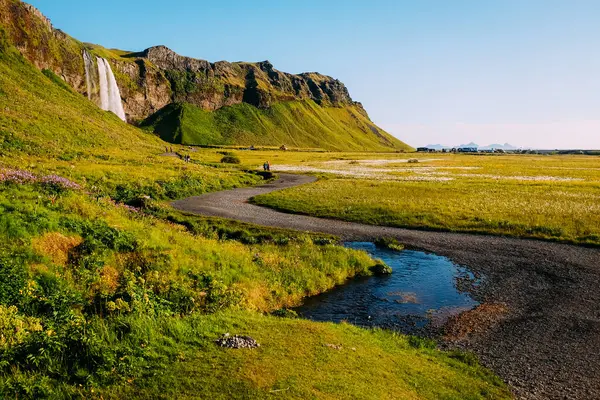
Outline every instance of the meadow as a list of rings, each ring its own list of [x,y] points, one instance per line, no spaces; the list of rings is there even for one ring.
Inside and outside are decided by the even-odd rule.
[[[321,179],[313,184],[256,197],[254,203],[286,211],[371,224],[410,228],[479,233],[551,240],[586,245],[600,245],[600,157],[579,155],[462,155],[440,154],[408,155],[339,154],[327,161],[323,155],[316,155],[314,160],[291,154],[273,166],[275,171],[317,174]],[[420,159],[418,163],[407,163],[410,158]],[[254,162],[254,156],[249,156],[248,162]],[[272,155],[273,160],[280,160]]]
[[[31,171],[5,167],[0,174],[0,263],[3,273],[0,279],[0,393],[7,398],[120,398],[124,395],[140,398],[197,398],[199,387],[211,398],[266,398],[276,394],[285,398],[327,397],[416,398],[509,398],[506,387],[468,354],[438,351],[433,343],[387,332],[366,330],[346,325],[324,324],[287,318],[268,314],[299,304],[305,296],[316,295],[355,276],[370,275],[375,262],[367,254],[338,247],[336,238],[261,227],[182,214],[171,209],[165,199],[239,185],[236,180],[218,185],[221,168],[182,182],[172,170],[166,179],[152,182],[142,166],[133,169],[128,181],[105,164],[88,170],[83,160],[72,168],[50,162]],[[256,351],[234,351],[221,349],[212,342],[225,332],[250,334],[263,345]],[[247,176],[244,184],[255,183],[256,174],[230,173],[230,177]],[[366,391],[365,382],[378,382],[379,389]],[[104,184],[89,192],[96,182],[100,173]],[[71,171],[71,179],[53,174]],[[188,187],[196,181],[208,184]],[[193,164],[187,168],[209,168]]]
[[[162,142],[158,137],[123,123],[62,84],[50,71],[38,72],[7,43],[0,30],[0,288],[0,397],[21,399],[106,398],[268,398],[358,398],[509,398],[507,387],[468,354],[438,351],[431,342],[385,332],[292,319],[286,309],[310,295],[320,293],[353,277],[370,275],[376,262],[365,253],[342,248],[334,238],[185,215],[171,209],[169,200],[263,182],[263,176],[253,171],[255,160],[236,167],[220,163],[223,149],[191,149]],[[213,342],[225,332],[253,335],[263,346],[253,351],[221,349]],[[165,155],[166,147],[193,156],[190,163]],[[252,155],[261,159],[265,152]]]

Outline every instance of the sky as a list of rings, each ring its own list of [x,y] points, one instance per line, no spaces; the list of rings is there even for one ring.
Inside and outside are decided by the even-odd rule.
[[[294,73],[316,71],[335,77],[346,84],[354,100],[362,102],[374,122],[410,145],[443,144],[453,146],[473,141],[481,145],[507,142],[519,147],[600,149],[600,4],[598,0],[222,0],[215,1],[191,0],[105,0],[101,2],[74,0],[28,0],[52,20],[54,26],[83,41],[100,44],[106,47],[137,51],[161,43],[183,55],[214,61],[271,61],[278,70]]]

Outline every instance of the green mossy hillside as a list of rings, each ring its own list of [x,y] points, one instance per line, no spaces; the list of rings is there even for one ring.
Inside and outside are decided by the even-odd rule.
[[[190,145],[244,145],[279,146],[283,145],[300,148],[319,148],[336,151],[411,151],[410,147],[374,125],[368,118],[361,106],[323,107],[310,100],[299,101],[279,102],[267,109],[260,109],[245,103],[222,108],[213,112],[206,111],[189,104],[170,104],[143,122],[141,126],[158,134],[163,140],[175,143]]]
[[[162,142],[157,138],[122,122],[114,114],[100,110],[97,106],[66,86],[62,80],[49,70],[41,72],[16,51],[6,40],[0,49],[0,120],[0,154],[9,154],[22,153],[26,154],[63,156],[73,152],[84,154],[106,154],[125,149],[136,151],[142,154],[160,148]]]

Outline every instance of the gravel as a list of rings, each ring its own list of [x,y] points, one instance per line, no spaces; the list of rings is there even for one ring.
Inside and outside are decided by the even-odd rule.
[[[410,248],[434,252],[468,267],[475,273],[484,277],[482,284],[473,290],[473,295],[480,303],[505,304],[508,311],[501,319],[482,332],[475,332],[465,340],[446,344],[475,352],[483,364],[495,372],[508,383],[517,397],[524,399],[600,399],[600,250],[550,242],[481,235],[421,231],[375,226],[283,213],[246,203],[253,196],[312,182],[315,178],[301,175],[281,174],[278,181],[261,186],[208,194],[174,202],[172,206],[183,211],[205,215],[223,217],[268,226],[334,234],[346,241],[372,241],[380,237],[393,237]]]
[[[253,349],[261,346],[252,338],[248,336],[242,336],[236,335],[232,336],[228,333],[225,333],[222,337],[216,340],[216,344],[221,347],[232,349]]]

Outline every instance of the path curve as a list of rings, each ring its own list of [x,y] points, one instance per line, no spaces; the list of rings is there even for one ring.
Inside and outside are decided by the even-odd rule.
[[[372,240],[378,237],[394,237],[406,245],[443,255],[485,276],[484,284],[473,294],[482,302],[507,304],[510,311],[506,318],[491,328],[460,343],[460,346],[476,352],[484,364],[500,375],[513,389],[518,397],[529,399],[583,399],[600,398],[600,250],[543,241],[518,239],[494,236],[422,231],[369,225],[284,213],[247,203],[250,197],[313,182],[317,179],[304,175],[280,174],[277,181],[260,186],[213,193],[173,202],[173,207],[181,211],[208,216],[222,217],[267,226],[333,234],[345,240]]]

